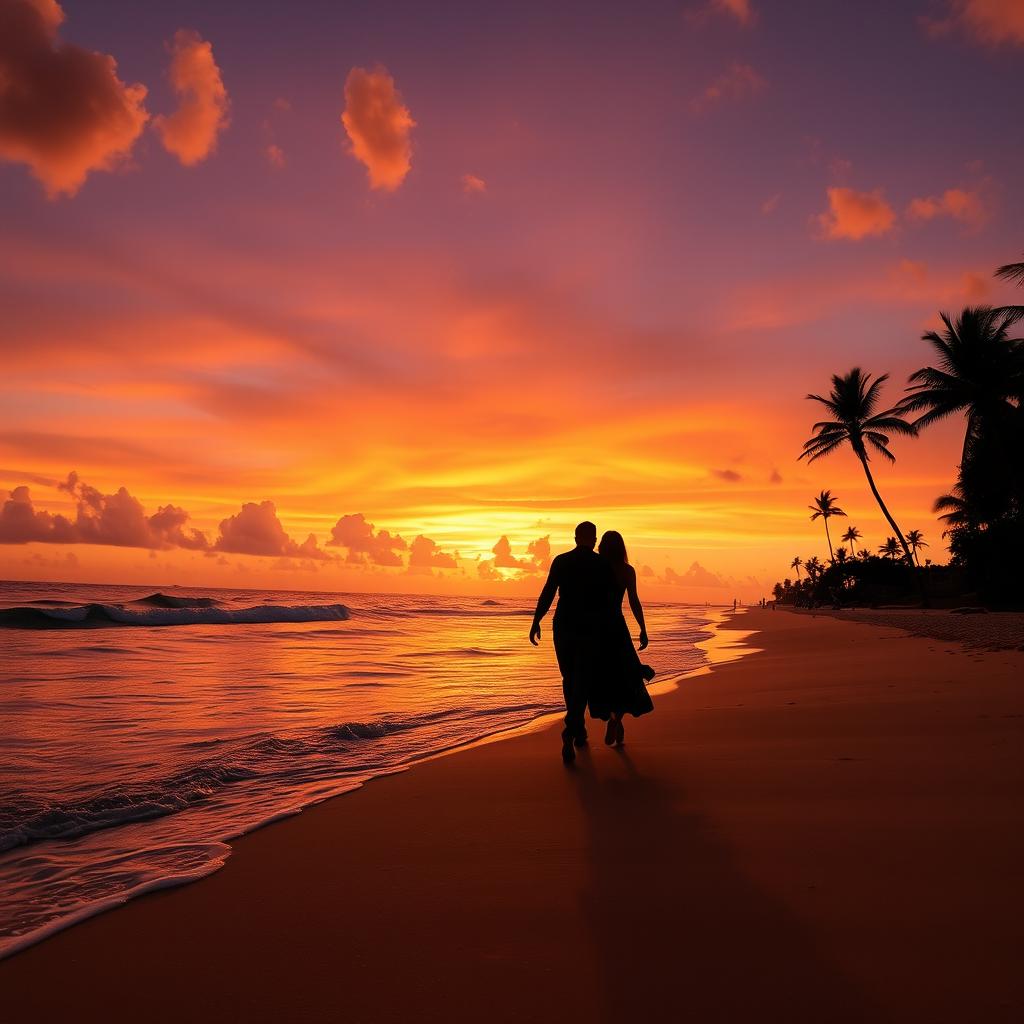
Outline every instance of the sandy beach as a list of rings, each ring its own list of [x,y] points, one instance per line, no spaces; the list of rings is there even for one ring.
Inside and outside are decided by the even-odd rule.
[[[627,723],[627,744],[620,752],[603,747],[599,730],[571,770],[559,763],[556,726],[434,759],[239,840],[224,870],[194,885],[152,894],[60,934],[0,964],[3,1015],[13,1020],[315,1021],[687,1019],[695,1021],[1006,1021],[1020,1019],[1024,995],[1018,955],[1024,936],[1022,785],[1024,781],[1024,654],[1016,650],[982,650],[881,625],[785,612],[750,611],[735,617],[720,633],[751,630],[755,653],[684,681],[679,690],[656,697],[656,714]]]

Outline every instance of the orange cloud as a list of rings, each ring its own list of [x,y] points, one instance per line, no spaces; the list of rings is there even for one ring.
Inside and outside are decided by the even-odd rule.
[[[711,0],[710,9],[732,17],[740,24],[748,27],[754,23],[756,16],[749,0]]]
[[[76,194],[91,171],[112,169],[128,157],[149,116],[143,104],[148,90],[141,84],[127,85],[118,78],[115,58],[68,44],[57,44],[57,31],[65,16],[56,0],[0,0],[0,159],[26,164],[51,196]]]
[[[896,215],[891,206],[885,201],[881,188],[870,192],[860,192],[846,187],[832,187],[827,189],[829,210],[818,216],[817,220],[825,238],[859,240],[867,237],[887,234],[895,225]]]
[[[194,529],[185,529],[190,515],[182,509],[169,505],[158,508],[157,513],[147,516],[140,502],[123,487],[109,496],[81,481],[73,471],[59,487],[76,499],[76,516],[74,520],[35,509],[27,486],[16,486],[0,509],[0,543],[13,544],[36,542],[65,544],[78,543],[162,550],[178,547],[193,550],[207,550],[209,545],[204,534]]]
[[[939,20],[925,19],[925,25],[931,35],[945,35],[957,29],[965,30],[977,41],[985,45],[998,46],[1003,44],[1024,45],[1024,5],[1018,0],[950,0],[948,17]]]
[[[461,179],[462,189],[465,194],[481,194],[486,192],[487,186],[485,180],[473,174],[466,173]]]
[[[182,29],[176,33],[170,47],[172,57],[169,73],[172,88],[179,100],[178,110],[171,115],[158,117],[154,123],[166,150],[176,156],[183,165],[192,166],[207,158],[214,151],[219,133],[228,125],[229,98],[213,54],[211,43],[204,40],[194,31]]]
[[[248,502],[243,504],[240,512],[222,521],[214,550],[231,553],[267,556],[294,557],[318,560],[331,559],[330,555],[319,548],[314,535],[310,534],[301,545],[288,536],[277,516],[275,505],[271,500],[266,500],[260,503]]]
[[[527,547],[527,553],[533,560],[539,569],[544,570],[550,568],[551,558],[551,550],[550,535],[531,541]]]
[[[681,575],[670,567],[666,568],[664,576],[665,582],[675,585],[715,588],[721,588],[726,586],[727,582],[717,575],[703,567],[699,562],[694,561],[686,572]]]
[[[280,169],[286,164],[286,158],[283,149],[276,144],[271,143],[267,146],[265,151],[268,161],[276,168]]]
[[[362,513],[343,515],[331,529],[331,539],[327,542],[328,546],[340,546],[347,549],[349,563],[363,564],[368,560],[374,564],[384,566],[402,566],[402,557],[396,552],[406,549],[407,545],[402,536],[392,535],[386,530],[375,531],[374,525],[366,520]]]
[[[948,216],[976,228],[988,221],[989,213],[980,195],[976,192],[958,189],[947,189],[941,196],[914,198],[907,208],[907,217],[912,220],[928,221],[940,216]]]
[[[426,570],[434,568],[456,569],[458,566],[456,557],[446,552],[439,550],[435,541],[427,537],[420,535],[415,538],[410,545],[409,571]]]
[[[710,106],[725,100],[740,100],[754,95],[763,90],[768,83],[751,65],[734,62],[728,69],[705,88],[701,94],[693,99],[690,104],[692,111],[700,113]]]
[[[404,106],[390,74],[382,66],[370,71],[357,67],[351,70],[344,85],[346,106],[341,119],[350,141],[352,154],[367,167],[371,188],[394,191],[402,184],[411,167],[412,150],[410,133],[415,124],[408,108]]]

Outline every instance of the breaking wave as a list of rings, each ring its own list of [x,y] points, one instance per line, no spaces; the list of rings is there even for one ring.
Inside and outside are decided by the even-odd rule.
[[[0,609],[0,627],[27,629],[65,629],[119,626],[152,626],[248,624],[255,623],[295,623],[345,620],[349,618],[349,609],[343,604],[309,605],[261,605],[244,608],[217,607],[217,602],[209,598],[170,597],[162,594],[155,594],[140,600],[123,604],[94,603],[79,605],[40,607],[26,606]]]

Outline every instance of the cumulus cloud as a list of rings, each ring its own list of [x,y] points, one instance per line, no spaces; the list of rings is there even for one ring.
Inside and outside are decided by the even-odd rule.
[[[503,535],[498,541],[492,549],[494,556],[493,564],[496,568],[525,569],[529,568],[529,563],[519,559],[512,555],[511,550],[511,544],[507,536]]]
[[[352,154],[366,166],[371,188],[392,191],[399,187],[411,168],[412,147],[409,133],[415,124],[408,108],[404,106],[390,74],[382,66],[370,71],[358,67],[351,69],[345,84],[345,109],[340,118],[350,141]]]
[[[22,485],[14,488],[0,507],[0,543],[17,544],[33,542],[72,543],[76,540],[74,524],[62,515],[53,515],[44,511],[35,509],[27,486]]]
[[[493,560],[481,560],[477,566],[477,574],[480,579],[488,581],[500,581],[504,578],[497,571],[494,566]]]
[[[218,136],[228,123],[229,97],[214,57],[211,44],[194,31],[182,29],[176,33],[170,45],[171,57],[169,76],[172,88],[179,100],[178,110],[171,115],[158,117],[154,123],[164,147],[186,166],[192,166],[207,158],[215,148]]]
[[[260,503],[250,502],[242,504],[240,512],[223,520],[219,527],[219,535],[213,549],[229,553],[324,560],[332,557],[319,548],[315,536],[311,533],[301,545],[288,536],[277,515],[274,502],[267,500]]]
[[[539,570],[546,570],[550,567],[551,559],[551,552],[550,535],[547,535],[530,542],[527,547],[527,555],[531,558]]]
[[[694,561],[686,572],[681,575],[670,567],[665,570],[665,581],[672,584],[683,586],[712,587],[726,587],[726,582],[720,577],[703,567],[699,562]]]
[[[327,542],[327,546],[340,546],[346,548],[348,552],[347,560],[352,563],[364,563],[368,561],[380,566],[401,566],[403,562],[398,552],[406,549],[407,544],[401,536],[393,535],[386,530],[376,531],[374,525],[366,520],[362,513],[343,515],[331,529],[331,539]]]
[[[420,535],[413,540],[409,547],[409,571],[427,570],[438,568],[454,569],[458,567],[457,561],[455,556],[439,549],[435,541],[427,537]]]
[[[713,475],[719,479],[726,482],[734,483],[742,481],[743,477],[739,472],[729,469],[712,469]]]
[[[773,468],[769,478],[769,482],[774,485],[783,483],[783,477],[777,468]]]
[[[989,212],[979,193],[975,191],[956,188],[946,190],[939,196],[915,198],[911,201],[907,209],[907,217],[912,220],[928,221],[941,216],[947,216],[975,228],[982,226],[988,220]]]
[[[58,487],[75,498],[76,512],[74,519],[35,509],[27,486],[16,487],[0,509],[0,543],[78,543],[163,550],[177,547],[195,550],[207,550],[210,546],[204,533],[187,527],[189,513],[172,505],[160,507],[148,517],[141,503],[123,487],[113,494],[105,494],[80,480],[77,473],[72,472]]]
[[[462,191],[467,194],[484,194],[488,188],[485,180],[473,174],[466,174],[461,177]]]
[[[91,171],[110,170],[127,159],[149,116],[143,104],[148,90],[140,84],[127,85],[118,78],[116,61],[111,56],[57,42],[57,33],[65,15],[56,0],[0,0],[0,159],[26,164],[51,196],[76,194]]]
[[[516,557],[512,552],[512,546],[507,536],[503,535],[492,549],[494,557],[489,563],[495,570],[500,568],[530,573],[546,571],[551,562],[551,551],[550,536],[544,536],[528,543],[525,558]]]
[[[881,188],[870,192],[859,192],[851,188],[841,187],[827,188],[829,210],[819,215],[818,223],[825,238],[859,240],[867,237],[883,235],[892,230],[896,221],[896,213],[885,200]]]
[[[650,578],[656,575],[654,569],[649,565],[645,564],[639,567],[638,574],[641,577]]]
[[[765,79],[749,64],[734,62],[728,69],[716,78],[697,96],[690,103],[692,111],[699,113],[724,100],[741,100],[754,95],[763,90],[767,84]]]
[[[945,18],[936,19],[924,18],[924,24],[929,33],[934,36],[945,35],[958,30],[965,31],[976,41],[988,46],[1013,45],[1024,45],[1024,5],[1018,0],[949,0],[949,12]]]

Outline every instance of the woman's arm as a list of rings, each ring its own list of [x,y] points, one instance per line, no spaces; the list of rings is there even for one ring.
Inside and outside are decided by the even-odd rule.
[[[639,649],[643,650],[648,646],[649,642],[646,629],[643,609],[638,595],[636,581],[636,572],[630,565],[626,580],[629,606],[640,628],[639,643]]]

